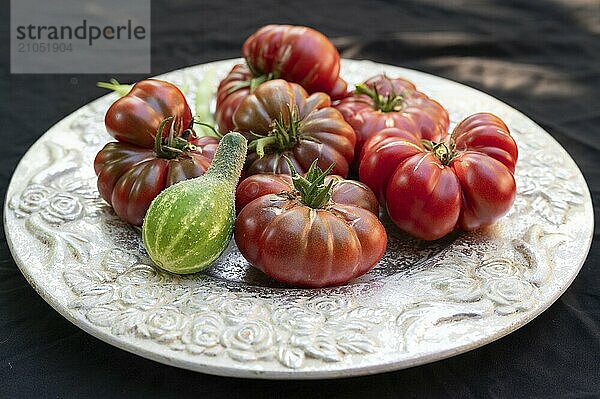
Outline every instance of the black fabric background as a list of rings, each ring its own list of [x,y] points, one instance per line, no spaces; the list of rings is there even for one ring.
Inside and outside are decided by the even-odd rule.
[[[208,1],[154,0],[152,8],[152,75],[190,65],[239,56],[241,44],[248,35],[265,23],[289,23],[310,25],[329,35],[345,57],[377,61],[425,71],[476,87],[521,110],[552,134],[573,156],[588,181],[597,214],[600,195],[600,3],[596,0],[506,2],[502,1],[342,1],[306,0],[286,4],[261,0],[217,4]],[[521,329],[487,346],[446,360],[406,370],[379,375],[326,381],[259,381],[210,376],[166,366],[119,350],[79,330],[47,305],[24,280],[9,252],[3,235],[0,241],[0,398],[40,397],[165,398],[192,397],[364,397],[381,398],[416,397],[503,398],[526,397],[600,397],[600,248],[596,226],[595,239],[585,265],[571,287],[550,309]],[[106,75],[9,75],[8,1],[2,1],[2,78],[0,82],[0,193],[2,198],[16,164],[28,147],[54,123],[104,92],[93,83],[110,78]],[[144,76],[115,76],[121,81],[138,80]]]

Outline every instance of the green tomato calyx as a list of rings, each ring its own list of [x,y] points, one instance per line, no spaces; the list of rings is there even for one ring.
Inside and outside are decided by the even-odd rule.
[[[189,151],[198,151],[199,149],[187,140],[190,138],[197,138],[195,132],[190,128],[182,129],[182,118],[167,117],[163,120],[159,126],[155,138],[154,150],[160,158],[173,159],[185,154]],[[165,139],[163,141],[163,132],[168,122],[171,122],[168,133]]]
[[[249,148],[255,150],[259,157],[263,157],[265,153],[271,151],[283,152],[291,149],[300,141],[300,122],[299,111],[297,107],[293,107],[288,104],[286,114],[280,114],[279,118],[275,119],[271,122],[271,129],[268,135],[251,134],[256,138],[251,143]]]
[[[442,165],[448,165],[455,156],[455,145],[453,140],[450,140],[449,145],[442,142],[436,143],[429,140],[422,140],[421,142],[424,147],[428,150],[439,160]]]
[[[396,94],[392,89],[392,92],[386,95],[380,94],[376,84],[372,88],[363,83],[361,83],[356,85],[356,93],[367,95],[373,102],[373,109],[385,112],[396,112],[401,110],[403,106],[404,98],[403,94]]]
[[[321,209],[325,208],[331,199],[332,193],[333,179],[326,186],[324,182],[325,177],[329,174],[335,165],[333,162],[324,172],[317,165],[319,159],[315,159],[307,172],[305,177],[300,176],[294,166],[286,156],[285,158],[289,168],[295,190],[299,193],[302,203],[314,209]]]

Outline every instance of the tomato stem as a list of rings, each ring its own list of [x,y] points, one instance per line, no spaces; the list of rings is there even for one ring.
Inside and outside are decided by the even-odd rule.
[[[228,90],[228,95],[239,90],[248,86],[251,93],[259,86],[263,83],[270,80],[276,79],[279,77],[279,73],[273,72],[266,73],[262,73],[255,69],[250,63],[246,61],[247,66],[250,72],[253,77],[245,81],[240,82]]]
[[[215,137],[219,139],[220,139],[224,136],[212,125],[207,123],[202,122],[195,117],[194,117],[192,121],[192,124],[194,124],[208,128],[208,131],[210,131],[210,134],[204,134],[203,136]]]
[[[275,74],[271,72],[270,73],[257,76],[249,81],[250,88],[250,92],[252,92],[259,86],[263,83],[267,81],[271,80],[275,78]]]
[[[256,140],[251,143],[250,148],[255,148],[257,154],[261,159],[265,154],[265,149],[266,147],[270,147],[276,145],[277,141],[275,137],[273,136],[261,136],[260,138]]]
[[[380,94],[376,84],[371,88],[364,83],[356,84],[356,93],[366,95],[372,99],[374,109],[384,112],[394,112],[399,111],[402,109],[404,98],[403,94],[397,94],[392,90],[390,94],[384,95]]]
[[[249,148],[254,149],[259,157],[263,157],[267,150],[271,150],[283,152],[294,147],[300,139],[299,131],[300,121],[298,107],[292,107],[288,105],[286,118],[282,113],[279,118],[272,121],[271,126],[271,130],[267,136],[252,134],[257,138],[251,142]]]
[[[323,172],[317,165],[319,159],[315,159],[311,165],[305,177],[300,176],[295,168],[289,158],[285,157],[287,163],[289,168],[295,190],[299,193],[302,203],[314,209],[322,209],[326,207],[330,200],[332,195],[332,190],[333,180],[330,181],[328,185],[324,185],[324,180],[334,167],[335,163],[333,163]]]
[[[180,125],[181,121],[179,118],[169,117],[163,120],[160,125],[155,136],[155,140],[154,151],[160,158],[173,159],[185,154],[188,151],[195,151],[197,148],[186,139],[175,135],[180,131]],[[166,138],[166,143],[163,143],[163,133],[166,123],[172,122],[169,128],[168,134]]]
[[[434,145],[431,151],[440,161],[443,165],[448,165],[448,164],[453,157],[453,155],[452,150],[447,147],[446,144],[440,142]]]
[[[440,163],[444,165],[448,165],[452,159],[456,156],[455,149],[455,145],[454,140],[450,139],[447,143],[440,142],[440,143],[433,142],[422,138],[421,143],[425,149],[432,152],[435,157],[439,159]]]
[[[120,84],[116,79],[112,78],[109,82],[98,82],[96,83],[97,87],[108,89],[113,91],[117,93],[120,97],[127,95],[133,86],[132,85]]]

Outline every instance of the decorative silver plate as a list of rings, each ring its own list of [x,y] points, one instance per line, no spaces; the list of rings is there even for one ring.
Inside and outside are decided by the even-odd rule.
[[[167,364],[208,373],[231,376],[266,378],[328,378],[384,372],[434,361],[482,346],[519,328],[550,306],[568,288],[586,258],[593,232],[593,208],[584,178],[566,151],[541,128],[524,115],[492,97],[458,83],[411,70],[364,61],[343,60],[342,76],[353,84],[381,72],[410,79],[422,90],[447,107],[453,125],[471,113],[486,111],[499,115],[508,125],[519,146],[520,156],[516,173],[518,195],[512,211],[492,228],[470,234],[460,233],[440,243],[415,242],[388,225],[389,247],[382,261],[370,273],[342,287],[315,290],[287,288],[276,284],[248,265],[233,245],[208,272],[186,277],[170,275],[153,267],[145,252],[138,232],[118,219],[98,195],[92,164],[96,153],[111,138],[104,132],[103,117],[115,94],[108,95],[88,104],[56,124],[29,149],[16,169],[8,190],[4,218],[7,239],[16,263],[36,291],[63,316],[87,332],[117,347]],[[209,70],[221,79],[238,60],[229,60],[178,70],[159,77],[181,86],[193,108],[197,84]]]

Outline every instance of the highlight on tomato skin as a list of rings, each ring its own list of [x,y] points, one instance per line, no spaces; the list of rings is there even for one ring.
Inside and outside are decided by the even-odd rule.
[[[445,136],[438,142],[411,137],[399,130],[385,129],[373,135],[365,144],[359,170],[360,179],[373,190],[398,228],[420,239],[427,240],[436,240],[458,229],[469,231],[493,224],[510,210],[516,197],[516,183],[513,175],[518,157],[518,148],[505,123],[495,115],[487,113],[479,113],[467,117],[456,126],[452,133]]]
[[[377,215],[369,210],[374,205],[370,204],[365,208],[361,207],[365,201],[376,203],[375,196],[363,185],[348,185],[346,180],[336,177],[329,179],[325,177],[332,167],[322,173],[315,160],[305,177],[300,176],[290,163],[291,177],[280,178],[276,175],[255,175],[248,178],[238,188],[239,198],[249,202],[241,208],[235,224],[234,237],[240,253],[255,267],[280,282],[294,286],[315,288],[343,284],[371,270],[384,255],[387,244],[387,234]],[[291,179],[293,190],[253,197],[280,184],[287,184]],[[349,204],[339,203],[333,199],[333,188],[337,183],[340,197]]]
[[[292,179],[290,175],[284,174],[270,174],[256,174],[248,177],[239,183],[236,190],[235,205],[236,203],[236,212],[239,214],[244,207],[254,200],[265,195],[272,194],[278,194],[284,192],[292,191],[293,189]]]

